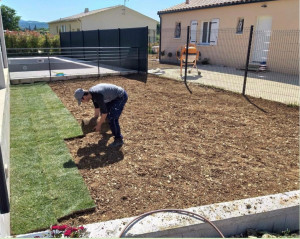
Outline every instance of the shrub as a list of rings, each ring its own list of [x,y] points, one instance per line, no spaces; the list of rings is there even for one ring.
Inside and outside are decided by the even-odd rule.
[[[17,32],[7,32],[5,35],[5,39],[7,49],[8,48],[17,48],[17,35],[16,37]]]
[[[60,47],[60,40],[58,35],[51,35],[50,42],[51,47],[54,48]]]
[[[48,33],[44,34],[40,34],[39,32],[33,31],[7,31],[5,34],[6,47],[9,48],[37,48],[41,47],[46,48],[51,48],[60,47],[60,43],[59,36],[57,35],[52,35]]]
[[[36,48],[40,47],[39,42],[40,34],[36,32],[31,32],[33,33],[26,34],[28,35],[27,38],[27,43],[29,48]]]
[[[29,48],[28,45],[28,34],[25,32],[20,32],[16,35],[17,37],[17,48]]]

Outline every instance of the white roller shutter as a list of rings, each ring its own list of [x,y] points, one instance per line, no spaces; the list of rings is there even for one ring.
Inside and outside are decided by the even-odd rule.
[[[198,42],[196,41],[197,31],[197,25],[198,25],[197,21],[192,21],[191,23],[191,27],[190,31],[191,31],[190,35],[191,35],[190,39],[190,43],[196,44],[194,43]]]
[[[210,36],[210,45],[217,45],[218,35],[219,23],[219,19],[212,19],[211,23]]]

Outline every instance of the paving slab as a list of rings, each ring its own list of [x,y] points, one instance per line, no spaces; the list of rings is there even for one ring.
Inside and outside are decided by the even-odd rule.
[[[121,75],[134,74],[138,71],[114,66],[110,66],[102,64],[98,66],[94,66],[90,64],[76,63],[77,64],[82,64],[86,65],[86,68],[69,69],[49,70],[22,71],[16,72],[10,72],[10,81],[12,85],[18,84],[31,83],[45,81],[66,80],[80,78],[98,77],[102,76],[115,75]]]
[[[299,75],[290,75],[273,72],[253,72],[249,71],[247,77],[245,94],[251,96],[279,102],[287,104],[294,104],[299,105],[300,101]],[[242,94],[244,82],[244,71],[229,67],[209,65],[202,65],[197,67],[200,73],[200,76],[195,68],[191,69],[190,73],[188,72],[186,80],[189,83],[201,84],[218,88]],[[180,81],[184,81],[184,69],[183,72],[183,77],[180,76],[180,67],[176,69],[152,69],[148,71],[148,73],[163,77],[174,79]]]

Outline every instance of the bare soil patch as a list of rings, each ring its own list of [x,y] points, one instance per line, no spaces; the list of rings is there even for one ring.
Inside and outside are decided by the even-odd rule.
[[[122,77],[115,76],[97,79],[54,82],[49,84],[80,124],[81,119],[94,116],[92,104],[78,106],[73,96],[74,91],[80,87],[87,89],[98,83],[113,83],[126,89],[129,99],[120,120],[125,143],[119,150],[107,148],[107,145],[113,141],[112,134],[91,133],[82,138],[78,138],[66,141],[72,155],[97,207],[94,212],[85,213],[63,220],[62,222],[76,225],[134,216],[153,210],[167,208],[178,208],[182,209],[197,206],[289,191],[298,189],[299,169],[298,161],[299,155],[298,139],[299,125],[299,109],[282,104],[254,98],[246,99],[240,95],[220,90],[191,85],[193,94],[189,93],[182,82],[149,76],[146,83],[138,80],[140,76]]]
[[[180,67],[179,63],[177,64],[169,64],[165,63],[163,64],[159,62],[159,59],[157,54],[149,54],[148,57],[148,67],[149,71],[151,69],[158,69],[156,68],[163,69],[180,69]]]

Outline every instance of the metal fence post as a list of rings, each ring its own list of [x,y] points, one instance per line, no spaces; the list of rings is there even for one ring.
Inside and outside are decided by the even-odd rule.
[[[148,62],[149,54],[147,50],[145,51],[146,55],[146,58],[145,56],[146,60],[146,64],[144,65],[146,65],[146,69],[145,70],[147,75],[148,71]],[[146,32],[145,36],[147,35],[149,31],[148,26],[146,26],[145,29],[145,34]],[[150,46],[149,45],[149,38],[147,37],[148,38],[145,37],[145,41],[147,38],[147,44],[144,45]],[[139,47],[140,49],[140,46]],[[144,57],[143,58],[144,60]]]
[[[252,40],[253,32],[253,25],[251,25],[249,39],[248,49],[247,56],[245,71],[244,78],[243,89],[242,94],[245,95],[246,85],[248,70],[249,62],[251,51]]]
[[[100,70],[99,57],[100,57],[99,54],[99,47],[97,50],[97,56],[98,70],[98,79],[100,76]]]
[[[83,55],[84,61],[86,59],[85,50],[85,44],[84,31],[82,31],[82,40],[83,44],[82,42],[83,50]],[[89,52],[88,53],[89,55]]]
[[[121,30],[122,29],[118,28],[118,49],[119,63],[119,67],[123,66],[122,65],[121,58],[120,46],[121,48],[121,37],[120,39],[121,34]]]
[[[50,82],[51,80],[51,69],[50,56],[49,58],[50,49],[47,55],[48,55],[48,58],[49,68]]]
[[[192,92],[189,88],[186,81],[187,79],[187,73],[188,57],[189,41],[190,33],[189,35],[190,31],[190,26],[188,26],[187,29],[187,34],[186,49],[186,53],[185,51],[186,55],[185,68],[185,80],[184,80],[186,87],[191,94]]]
[[[137,51],[138,61],[138,75],[140,72],[140,54],[139,47],[137,47]]]

